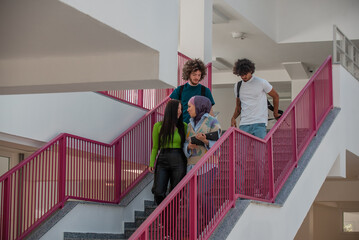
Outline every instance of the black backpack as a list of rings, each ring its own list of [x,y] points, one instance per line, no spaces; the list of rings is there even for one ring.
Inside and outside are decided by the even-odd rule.
[[[184,87],[184,85],[181,85],[179,91],[179,95],[178,100],[181,101],[182,94]],[[205,92],[206,88],[205,86],[201,85],[201,96],[205,96]]]
[[[242,82],[243,81],[238,81],[237,86],[237,98],[239,98],[239,93]],[[273,106],[269,101],[267,98],[267,106],[269,110],[274,111],[274,107]],[[283,111],[278,109],[278,114],[282,115],[283,113]],[[270,118],[269,120],[271,120]]]

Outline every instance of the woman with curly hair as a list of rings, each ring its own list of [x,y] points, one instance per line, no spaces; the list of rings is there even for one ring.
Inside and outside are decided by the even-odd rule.
[[[207,97],[211,102],[212,107],[215,103],[213,97],[210,90],[206,87],[200,84],[200,81],[205,77],[207,73],[206,71],[206,67],[203,62],[199,59],[191,59],[186,62],[182,70],[182,76],[184,80],[188,81],[187,83],[178,87],[174,90],[170,96],[171,99],[176,99],[181,101],[183,108],[183,116],[184,122],[189,123],[190,117],[187,111],[188,107],[188,100],[192,97],[197,95],[201,95]]]

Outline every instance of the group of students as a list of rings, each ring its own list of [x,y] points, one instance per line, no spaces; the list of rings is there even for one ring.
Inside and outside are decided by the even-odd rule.
[[[165,109],[163,121],[157,122],[153,128],[153,145],[149,167],[149,171],[155,174],[154,179],[154,184],[152,190],[156,204],[160,204],[166,196],[168,183],[170,181],[170,192],[214,144],[216,140],[209,140],[206,136],[207,133],[221,133],[221,127],[218,121],[213,115],[212,107],[215,103],[210,90],[199,83],[206,76],[206,68],[203,62],[199,59],[194,59],[186,62],[183,68],[183,78],[187,83],[176,88],[170,96],[171,100],[167,104]],[[234,64],[233,73],[242,78],[242,83],[238,82],[234,87],[236,102],[236,107],[231,122],[231,126],[236,126],[236,119],[241,113],[240,129],[260,138],[264,138],[266,134],[266,127],[268,118],[267,101],[266,93],[272,97],[274,108],[273,112],[275,119],[280,117],[278,112],[279,96],[270,84],[264,79],[254,76],[255,66],[249,59],[240,59]],[[194,138],[200,141],[193,141]]]

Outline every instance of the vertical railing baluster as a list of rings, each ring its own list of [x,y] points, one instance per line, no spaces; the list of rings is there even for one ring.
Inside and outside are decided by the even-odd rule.
[[[59,169],[58,175],[59,173],[58,180],[58,191],[59,191],[58,196],[58,200],[59,204],[61,201],[61,208],[64,206],[65,202],[65,193],[66,173],[66,140],[67,138],[65,134],[59,141]]]
[[[333,108],[333,88],[332,71],[332,59],[330,59],[328,65],[328,74],[329,80],[328,78],[329,84],[329,94],[328,92],[329,96],[330,100],[329,99],[330,105],[330,107]],[[358,62],[359,64],[359,59]]]
[[[121,163],[122,145],[122,139],[121,139],[114,145],[115,149],[115,201],[118,203],[120,200],[122,194],[121,193],[121,178],[122,180],[121,174],[122,176]]]
[[[143,89],[139,89],[138,92],[138,105],[141,107],[145,106],[144,105],[143,91],[145,91]]]
[[[270,197],[270,201],[274,202],[275,198],[274,197],[275,190],[274,181],[274,172],[273,155],[273,137],[270,137],[268,140],[267,144],[268,158],[269,164],[268,162],[269,170],[269,185]]]
[[[292,133],[293,153],[294,157],[295,167],[297,167],[298,163],[298,157],[297,140],[297,130],[296,113],[296,105],[294,105],[292,111],[293,111],[292,120]]]
[[[314,126],[313,124],[313,129],[316,135],[317,131],[317,122],[316,109],[315,92],[315,82],[314,80],[311,84],[311,90],[312,88],[311,97],[313,98],[311,98],[313,105],[312,103],[313,109],[313,119],[312,119]]]
[[[229,149],[227,148],[229,151],[229,197],[230,201],[233,201],[232,207],[235,207],[235,199],[236,201],[235,190],[236,183],[238,180],[239,183],[239,179],[237,180],[235,177],[235,170],[236,170],[235,166],[235,162],[234,158],[235,154],[235,132],[233,131],[229,137]]]
[[[197,208],[198,210],[197,201],[197,173],[196,175],[195,173],[190,181],[189,187],[190,185],[189,194],[189,209],[190,207],[189,216],[189,239],[192,240],[197,239],[197,223],[198,225],[197,216]]]
[[[8,176],[3,182],[2,189],[2,193],[3,199],[1,200],[2,202],[2,207],[1,212],[2,210],[3,215],[1,219],[2,229],[2,234],[1,239],[9,239],[9,232],[10,212],[10,181]]]

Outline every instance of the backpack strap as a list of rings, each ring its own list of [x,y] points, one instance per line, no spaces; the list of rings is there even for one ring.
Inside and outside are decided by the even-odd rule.
[[[179,89],[178,100],[181,101],[182,94],[184,87],[184,85],[181,85]]]
[[[243,81],[238,81],[237,86],[237,98],[239,98],[239,93],[242,82]]]
[[[269,110],[274,111],[274,107],[273,106],[269,101],[267,98],[267,106]],[[282,115],[283,113],[283,111],[279,109],[278,108],[278,113]]]
[[[201,96],[205,96],[206,87],[202,85],[201,86]]]

